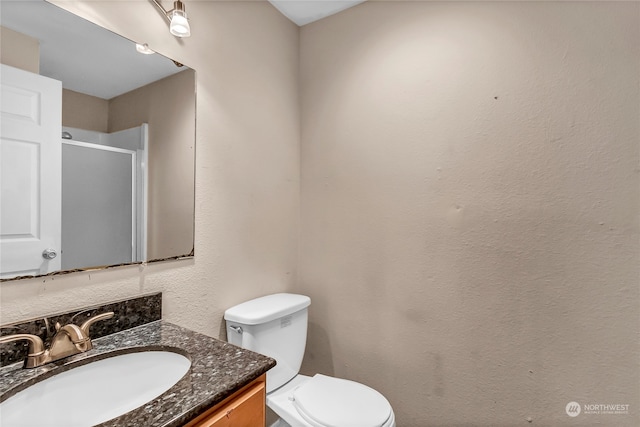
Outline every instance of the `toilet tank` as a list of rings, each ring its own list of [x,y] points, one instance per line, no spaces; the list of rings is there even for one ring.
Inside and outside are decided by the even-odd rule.
[[[257,298],[240,304],[226,310],[224,317],[226,322],[228,342],[270,357],[276,360],[277,365],[267,372],[267,393],[283,385],[298,374],[304,354],[306,344],[309,298],[303,295],[280,293]]]

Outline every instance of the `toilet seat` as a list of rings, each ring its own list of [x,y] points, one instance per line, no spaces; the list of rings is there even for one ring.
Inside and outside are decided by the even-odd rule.
[[[374,389],[356,382],[317,374],[295,390],[292,397],[294,406],[302,418],[314,427],[379,427],[385,425],[392,413],[391,406],[385,397]]]

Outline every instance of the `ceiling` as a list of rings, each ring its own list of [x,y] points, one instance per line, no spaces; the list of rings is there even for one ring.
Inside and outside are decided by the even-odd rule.
[[[284,15],[299,26],[304,25],[334,14],[349,8],[365,1],[366,0],[268,0],[275,7]]]
[[[177,67],[172,61],[158,54],[144,55],[136,52],[135,43],[45,1],[2,0],[0,22],[2,26],[32,37],[40,41],[40,74],[62,81],[64,88],[98,97],[107,100],[186,69]]]

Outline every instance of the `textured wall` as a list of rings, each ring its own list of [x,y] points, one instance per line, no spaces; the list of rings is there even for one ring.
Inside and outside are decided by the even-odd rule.
[[[61,5],[133,40],[148,43],[151,48],[195,69],[197,82],[195,259],[35,279],[1,283],[1,322],[5,323],[160,290],[164,293],[163,317],[170,321],[213,336],[219,336],[223,310],[246,299],[292,287],[296,264],[299,185],[298,29],[266,2],[186,2],[194,36],[181,41],[169,34],[167,24],[151,3],[138,1],[60,1]]]
[[[640,426],[638,350],[639,207],[640,73],[640,12],[638,3],[580,2],[369,2],[301,28],[302,170],[301,258],[298,291],[311,295],[310,332],[305,370],[326,372],[368,383],[387,395],[395,409],[399,426],[500,426],[550,425]],[[566,404],[574,400],[583,404],[629,403],[630,415],[581,415],[575,420],[565,413]]]

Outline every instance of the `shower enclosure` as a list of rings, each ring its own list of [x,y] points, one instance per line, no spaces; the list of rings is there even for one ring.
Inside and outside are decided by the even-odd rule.
[[[115,265],[146,260],[146,252],[146,162],[148,126],[144,124],[139,127],[108,134],[99,132],[63,127],[62,152],[62,223],[61,252],[62,270],[69,270],[91,266]]]

